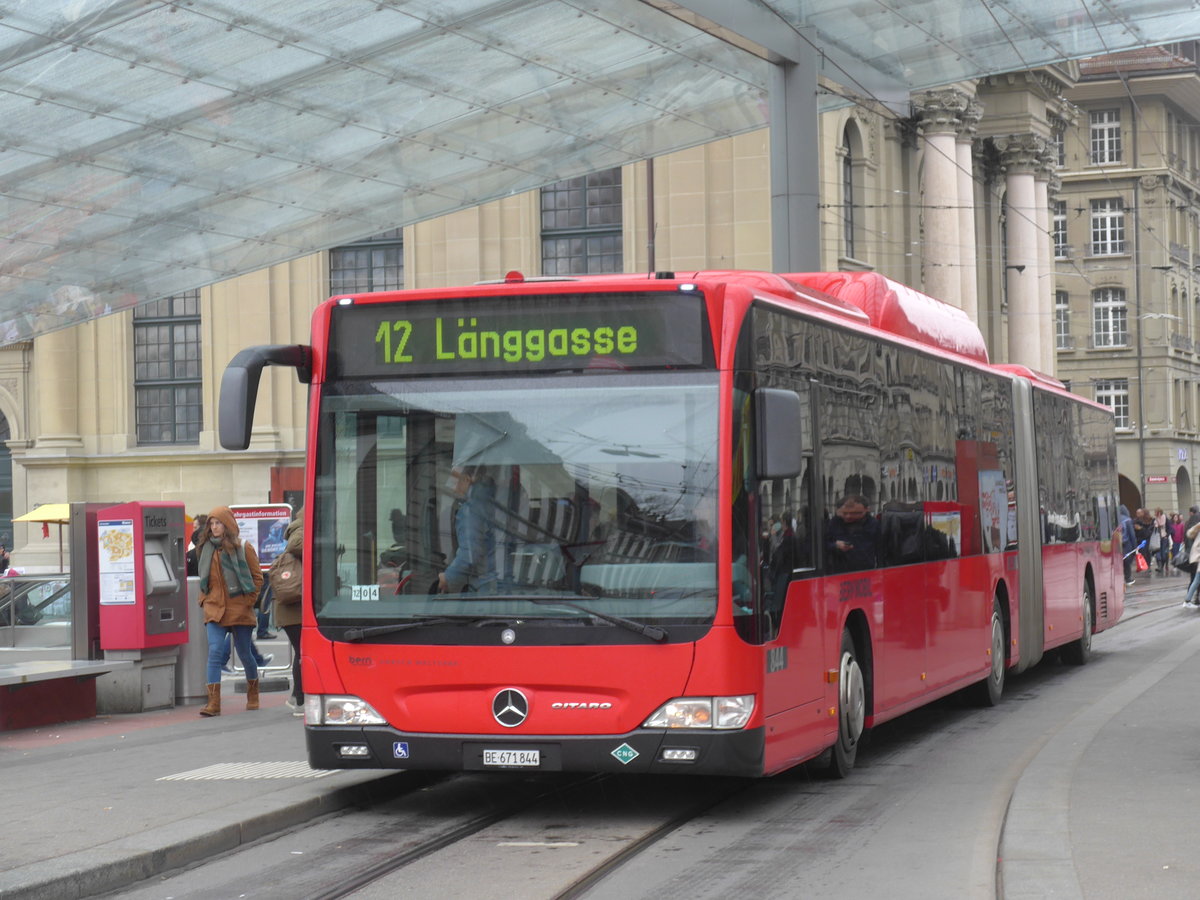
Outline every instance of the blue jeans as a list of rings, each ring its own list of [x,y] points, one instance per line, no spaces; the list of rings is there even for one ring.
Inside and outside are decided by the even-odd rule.
[[[217,684],[221,682],[221,669],[227,658],[227,638],[232,632],[232,639],[244,667],[247,680],[256,680],[258,676],[258,666],[251,639],[255,626],[239,625],[224,627],[212,622],[205,624],[208,642],[208,655],[206,673],[207,684]]]
[[[1198,567],[1194,576],[1190,584],[1184,602],[1191,603],[1197,592],[1200,588],[1200,567]]]
[[[228,665],[231,659],[232,651],[232,637],[227,632],[224,642],[224,649],[222,654],[221,663],[223,667]],[[258,667],[265,667],[266,660],[258,649],[255,643],[252,634],[251,641],[251,652]]]

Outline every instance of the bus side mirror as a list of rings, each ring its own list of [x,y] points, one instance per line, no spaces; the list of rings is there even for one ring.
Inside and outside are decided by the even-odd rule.
[[[803,464],[802,451],[803,444],[802,435],[803,414],[800,396],[792,390],[773,388],[760,388],[755,391],[755,401],[758,457],[757,461],[758,475],[760,479],[779,479],[796,477],[801,473]]]
[[[218,432],[221,446],[229,450],[245,450],[249,444],[258,387],[262,369],[267,365],[296,367],[299,380],[306,384],[311,382],[311,347],[304,345],[260,345],[241,350],[228,364],[221,380],[218,411]]]

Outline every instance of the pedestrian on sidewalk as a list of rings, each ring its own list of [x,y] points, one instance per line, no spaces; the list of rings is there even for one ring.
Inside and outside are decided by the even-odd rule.
[[[1149,549],[1151,551],[1156,574],[1162,576],[1168,574],[1168,566],[1171,556],[1172,544],[1168,517],[1162,508],[1156,508],[1154,514]]]
[[[1124,576],[1126,585],[1130,586],[1135,583],[1133,577],[1134,553],[1138,546],[1138,542],[1133,521],[1126,506],[1122,503],[1119,507],[1118,522],[1118,528],[1121,534],[1123,555]]]
[[[1187,608],[1195,608],[1200,607],[1200,603],[1196,598],[1197,593],[1200,589],[1200,540],[1196,539],[1200,532],[1200,521],[1185,532],[1186,539],[1190,542],[1189,559],[1189,567],[1192,575],[1183,606]]]
[[[185,555],[187,577],[194,577],[199,575],[199,556],[200,548],[199,544],[205,531],[205,527],[207,520],[207,514],[198,514],[193,521],[193,531],[190,541],[190,546]]]
[[[303,524],[301,515],[298,511],[285,530],[286,548],[276,559],[268,573],[273,596],[276,624],[282,629],[289,640],[292,650],[292,691],[287,703],[296,717],[304,714],[304,695],[301,679],[301,663],[300,646],[302,615],[301,599],[302,595]]]
[[[200,711],[201,716],[218,716],[221,710],[221,670],[227,636],[231,635],[244,668],[247,681],[247,710],[259,709],[259,684],[257,663],[251,644],[251,636],[258,623],[254,607],[263,579],[256,552],[248,542],[239,540],[239,527],[229,507],[216,507],[209,515],[199,543],[200,551],[198,563],[200,595],[199,603],[203,610],[209,649],[206,674],[208,702]]]
[[[1185,547],[1186,541],[1186,527],[1181,513],[1172,513],[1170,529],[1172,536],[1172,559],[1183,547],[1185,554],[1191,547]],[[1169,567],[1173,576],[1184,570],[1178,570],[1172,563]]]
[[[1200,522],[1200,505],[1192,505],[1189,509],[1189,516],[1184,525],[1185,531],[1185,536],[1187,530],[1191,529],[1192,526]]]

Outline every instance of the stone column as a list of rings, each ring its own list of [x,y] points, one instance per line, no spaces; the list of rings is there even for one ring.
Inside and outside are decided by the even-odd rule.
[[[1006,269],[1005,273],[1008,305],[1008,361],[1042,372],[1044,361],[1042,345],[1042,316],[1052,317],[1049,309],[1041,307],[1039,242],[1047,236],[1038,230],[1039,220],[1036,175],[1047,142],[1034,134],[1019,134],[997,139],[1006,176],[1007,208]]]
[[[40,449],[51,448],[77,448],[82,446],[79,423],[78,342],[78,327],[70,327],[39,336],[35,341],[33,374],[36,379],[36,394],[37,422],[36,447]]]
[[[957,139],[970,99],[963,91],[948,89],[922,93],[914,99],[924,142],[921,188],[925,238],[923,250],[923,286],[925,293],[961,308],[961,246]]]
[[[1035,201],[1037,205],[1038,255],[1038,290],[1040,307],[1043,312],[1041,318],[1042,372],[1053,376],[1056,372],[1057,346],[1055,331],[1054,311],[1055,269],[1054,265],[1052,223],[1050,208],[1052,194],[1056,193],[1060,182],[1056,175],[1057,164],[1053,149],[1048,146],[1041,157],[1035,176]]]
[[[956,149],[958,192],[958,216],[960,284],[961,307],[973,321],[978,322],[978,299],[975,200],[973,170],[973,141],[976,130],[983,113],[982,105],[972,100],[968,105],[962,117],[962,128],[956,137]]]

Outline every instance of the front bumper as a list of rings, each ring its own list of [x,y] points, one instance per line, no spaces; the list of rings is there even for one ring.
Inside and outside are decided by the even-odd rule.
[[[407,734],[385,726],[347,727],[305,726],[309,764],[315,769],[395,769],[449,771],[543,771],[693,774],[757,777],[763,774],[764,728],[730,731],[687,731],[639,730],[625,734],[577,736],[449,735]],[[484,750],[538,750],[538,766],[484,765]],[[667,760],[664,753],[694,750],[694,760]],[[354,748],[359,755],[345,755],[346,748]]]

